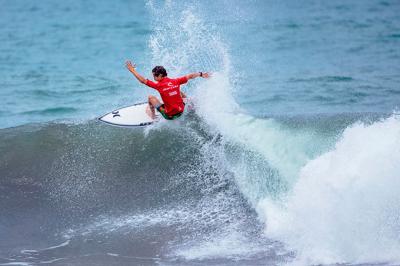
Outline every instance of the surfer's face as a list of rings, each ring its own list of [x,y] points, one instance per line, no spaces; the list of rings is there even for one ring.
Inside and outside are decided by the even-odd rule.
[[[162,74],[159,74],[157,77],[153,72],[153,76],[155,81],[159,81],[163,78]]]

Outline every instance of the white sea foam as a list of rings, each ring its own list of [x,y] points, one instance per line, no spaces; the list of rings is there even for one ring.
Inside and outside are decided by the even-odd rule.
[[[341,139],[333,150],[309,162],[300,172],[300,177],[287,201],[281,205],[275,204],[268,200],[260,201],[259,210],[265,214],[267,227],[266,231],[267,235],[281,239],[297,250],[300,258],[306,263],[361,262],[400,261],[400,132],[400,121],[398,117],[393,116],[385,120],[368,125],[358,123],[346,129]]]
[[[133,215],[129,215],[117,217],[111,216],[102,216],[98,217],[95,221],[85,226],[75,229],[71,229],[64,233],[64,236],[67,240],[80,235],[89,235],[100,232],[105,234],[125,229],[144,229],[155,225],[159,225],[168,226],[180,223],[186,222],[186,218],[187,219],[193,216],[193,215],[188,214],[186,210],[182,209],[174,209],[170,210],[162,210],[156,211],[154,210],[148,213],[144,213]]]
[[[233,259],[237,258],[242,259],[249,257],[252,257],[259,253],[265,253],[265,251],[268,247],[246,237],[241,231],[234,228],[224,228],[224,230],[219,231],[217,234],[210,236],[203,240],[197,240],[183,245],[176,249],[175,256],[183,257],[188,260],[200,260],[220,258],[229,258]]]

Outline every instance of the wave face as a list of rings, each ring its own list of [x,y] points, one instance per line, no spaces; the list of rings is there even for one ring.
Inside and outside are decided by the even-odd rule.
[[[47,121],[54,117],[69,118],[60,114],[77,114],[76,119],[24,125],[0,129],[0,265],[89,265],[258,265],[356,264],[360,263],[386,265],[399,264],[399,173],[400,121],[397,113],[387,114],[395,107],[398,91],[393,86],[397,79],[396,75],[385,75],[384,91],[392,89],[392,97],[372,97],[375,90],[353,75],[326,71],[330,66],[322,64],[317,51],[304,44],[304,60],[322,70],[316,77],[296,70],[299,63],[287,68],[290,77],[283,78],[280,70],[270,72],[278,81],[268,83],[263,77],[265,73],[264,62],[292,55],[287,49],[288,41],[285,37],[269,35],[281,47],[273,48],[269,40],[256,39],[258,33],[281,28],[287,37],[301,29],[307,37],[310,29],[318,30],[321,23],[326,26],[350,24],[352,29],[365,28],[348,20],[327,22],[324,17],[314,18],[317,23],[298,24],[276,17],[272,25],[263,21],[265,14],[276,15],[273,8],[267,10],[265,4],[257,11],[241,5],[233,14],[223,15],[232,2],[205,3],[216,12],[207,13],[207,7],[192,2],[148,1],[146,6],[150,19],[144,28],[143,14],[138,14],[142,21],[119,24],[89,24],[91,31],[83,35],[92,40],[98,39],[95,28],[112,29],[111,37],[119,31],[134,31],[134,36],[149,36],[147,45],[140,44],[138,52],[146,49],[152,65],[165,65],[171,77],[198,70],[213,71],[213,79],[192,81],[186,86],[193,98],[195,108],[176,121],[164,121],[144,129],[131,129],[110,127],[91,119],[95,110],[81,112],[80,105],[98,100],[100,110],[111,110],[110,92],[128,85],[125,79],[112,72],[110,79],[74,77],[72,81],[80,85],[66,91],[42,89],[26,90],[41,99],[64,96],[77,95],[76,102],[56,107],[47,103],[42,106],[16,112],[8,117],[5,127],[24,121]],[[235,31],[236,42],[231,41],[222,31],[230,28],[225,19],[234,24],[243,22],[255,37],[244,59],[231,51],[232,47],[243,44],[243,32]],[[266,47],[283,51],[259,64],[256,51],[265,51]],[[341,13],[354,7],[334,4],[325,8]],[[31,73],[26,78],[42,81],[48,77]],[[217,16],[223,30],[206,21]],[[95,6],[103,16],[109,14],[103,3]],[[364,113],[355,113],[349,103],[357,104]],[[274,87],[282,85],[279,80],[286,80],[280,95]],[[96,84],[87,90],[84,86],[89,79]],[[25,117],[17,123],[12,121],[19,113]],[[387,42],[394,46],[397,37],[392,35]],[[88,57],[104,53],[108,48],[104,47]],[[322,55],[327,53],[323,43],[318,43]],[[248,15],[253,12],[258,15],[254,21]],[[363,65],[365,71],[380,71]],[[147,91],[137,93],[143,99]],[[277,106],[283,99],[289,103]],[[87,12],[88,6],[78,6]]]
[[[0,131],[1,220],[2,233],[0,263],[45,264],[51,261],[67,264],[84,265],[88,263],[105,264],[143,264],[147,265],[214,264],[305,264],[346,262],[351,263],[397,263],[399,243],[398,190],[400,122],[396,115],[381,120],[353,117],[294,118],[287,120],[255,119],[239,114],[223,117],[224,122],[240,121],[244,129],[238,131],[234,122],[229,130],[219,129],[205,122],[201,116],[192,111],[178,121],[138,130],[115,128],[94,121],[80,124],[65,124],[61,123],[35,124]],[[304,156],[302,167],[292,156],[290,148]],[[275,163],[270,150],[281,151],[282,162]],[[296,178],[286,178],[295,169],[299,169]],[[276,141],[287,137],[288,144]],[[291,171],[284,172],[287,165]]]
[[[190,114],[174,126],[162,125],[147,132],[109,127],[93,122],[78,125],[68,124],[31,125],[1,131],[1,163],[0,168],[2,197],[1,206],[2,238],[1,263],[14,262],[39,264],[56,258],[61,263],[84,264],[88,261],[99,263],[195,263],[209,263],[241,261],[271,261],[280,260],[284,253],[277,255],[280,246],[262,235],[262,225],[258,222],[256,213],[248,204],[235,182],[235,175],[226,163],[226,154],[230,151],[246,152],[257,158],[251,151],[244,151],[234,143],[225,143],[219,134],[211,133],[195,114]],[[276,249],[269,248],[276,245]]]

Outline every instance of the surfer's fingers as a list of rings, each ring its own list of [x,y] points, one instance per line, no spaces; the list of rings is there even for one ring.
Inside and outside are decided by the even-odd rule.
[[[127,60],[129,61],[126,61],[126,65],[127,67],[131,67],[135,68],[136,66],[136,64],[131,62],[132,61]]]
[[[131,61],[127,61],[126,64],[126,66],[129,70],[131,68],[135,68],[136,66],[136,64],[132,64],[132,62]]]

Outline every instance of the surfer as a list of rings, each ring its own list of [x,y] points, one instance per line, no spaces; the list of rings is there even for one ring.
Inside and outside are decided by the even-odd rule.
[[[181,116],[185,107],[184,99],[187,97],[184,93],[180,91],[180,85],[187,83],[189,79],[193,79],[198,77],[209,78],[211,73],[203,72],[192,73],[181,77],[173,79],[167,76],[167,72],[163,66],[155,66],[152,71],[153,77],[156,82],[154,82],[141,76],[136,70],[136,65],[131,63],[130,61],[126,61],[126,67],[138,80],[140,82],[150,87],[155,89],[160,93],[163,103],[155,96],[151,95],[148,96],[148,101],[150,109],[150,115],[154,120],[155,116],[155,108],[159,111],[165,119],[172,120]]]

